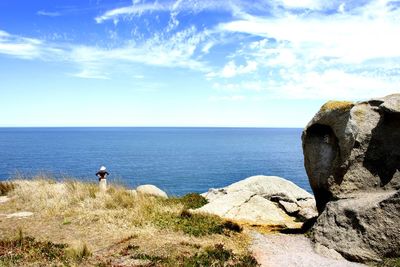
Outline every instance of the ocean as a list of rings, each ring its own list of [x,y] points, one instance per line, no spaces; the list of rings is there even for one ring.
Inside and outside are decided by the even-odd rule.
[[[97,182],[95,174],[101,165],[106,166],[110,174],[108,183],[118,183],[132,188],[142,184],[154,184],[172,195],[182,195],[189,192],[204,192],[211,188],[222,187],[254,175],[274,175],[288,179],[311,193],[304,167],[301,143],[301,129],[275,128],[136,128],[108,128],[0,128],[0,180],[5,180],[18,176],[31,177],[38,174],[45,174],[60,179],[71,177],[81,180]]]

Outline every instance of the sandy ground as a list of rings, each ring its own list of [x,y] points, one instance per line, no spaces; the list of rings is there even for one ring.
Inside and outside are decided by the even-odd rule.
[[[314,267],[318,266],[329,267],[361,267],[365,265],[355,263],[344,260],[337,260],[324,257],[316,253],[313,248],[309,239],[302,235],[274,234],[262,234],[255,232],[253,234],[253,242],[251,249],[254,256],[261,265],[263,267]]]

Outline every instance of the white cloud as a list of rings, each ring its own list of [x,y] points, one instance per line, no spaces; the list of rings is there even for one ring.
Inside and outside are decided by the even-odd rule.
[[[357,6],[349,2],[337,1],[310,0],[302,1],[288,0],[260,1],[256,3],[238,0],[223,1],[201,0],[156,1],[151,3],[135,0],[132,5],[109,10],[95,18],[97,24],[110,20],[116,23],[120,20],[147,15],[158,12],[169,12],[169,20],[164,27],[149,30],[150,38],[144,38],[143,29],[139,27],[132,29],[132,35],[141,38],[129,39],[114,46],[107,47],[72,44],[55,44],[36,39],[21,37],[0,30],[0,53],[26,59],[51,60],[72,63],[79,71],[73,75],[78,77],[102,79],[111,77],[116,66],[125,66],[129,69],[142,65],[195,70],[205,74],[206,78],[216,90],[227,93],[260,94],[278,98],[328,98],[336,96],[342,98],[365,97],[393,92],[399,83],[398,72],[392,71],[400,68],[400,40],[397,36],[400,31],[400,10],[389,6],[389,2],[384,0],[374,1]],[[194,16],[199,12],[208,10],[229,11],[232,16],[224,16],[226,22],[211,26],[211,30],[198,31],[195,26],[188,26],[177,19],[182,11]],[[116,26],[113,31],[107,31],[113,44],[123,38],[123,33]],[[40,10],[37,15],[57,15]],[[259,11],[271,6],[267,13]],[[226,100],[234,98],[229,94]],[[211,61],[205,63],[205,58]]]
[[[219,24],[215,30],[233,35],[245,33],[259,40],[240,44],[224,68],[218,73],[212,72],[208,74],[207,78],[215,82],[218,77],[233,77],[238,74],[237,66],[233,63],[237,60],[255,61],[257,65],[253,79],[247,77],[246,81],[225,84],[221,83],[214,83],[214,88],[218,90],[235,91],[249,90],[254,91],[249,85],[253,85],[263,95],[276,98],[327,99],[331,98],[350,99],[368,98],[398,92],[400,60],[400,40],[397,36],[400,31],[400,9],[393,8],[388,6],[389,1],[372,1],[367,4],[354,7],[338,2],[327,4],[317,1],[276,1],[276,4],[288,8],[287,12],[276,11],[272,16],[266,17],[248,15],[229,22]],[[290,12],[290,8],[316,10],[302,13]],[[335,8],[337,13],[325,14],[323,10]]]
[[[366,99],[374,97],[381,96],[397,92],[399,87],[397,85],[400,80],[391,82],[379,77],[364,76],[360,74],[350,74],[340,70],[328,70],[321,73],[313,72],[303,73],[305,74],[289,73],[284,82],[273,88],[274,84],[271,87],[275,92],[278,95],[285,98],[302,99],[352,99],[356,100],[361,98]]]
[[[42,10],[41,10],[36,13],[36,14],[40,16],[56,17],[61,16],[61,13],[57,12],[50,12]]]
[[[66,62],[71,63],[77,67],[79,71],[73,75],[77,77],[101,79],[109,78],[112,70],[117,66],[129,64],[135,65],[136,63],[153,66],[190,69],[201,72],[210,72],[209,67],[195,55],[196,49],[201,48],[201,44],[204,40],[208,33],[206,32],[198,32],[195,27],[190,27],[166,37],[161,34],[154,34],[153,38],[148,39],[141,43],[129,42],[121,46],[109,48],[105,48],[94,46],[49,43],[36,39],[23,37],[12,35],[4,31],[0,31],[0,54],[4,54],[24,59],[35,59],[51,61]]]
[[[271,38],[281,42],[285,42],[289,48],[298,51],[311,54],[312,56],[320,58],[325,57],[335,58],[341,62],[350,63],[361,63],[369,59],[400,56],[400,38],[396,38],[400,30],[400,24],[398,18],[400,11],[396,10],[390,10],[387,6],[383,5],[371,4],[360,9],[354,14],[316,15],[312,16],[294,15],[288,15],[277,17],[265,18],[250,16],[246,19],[238,20],[220,24],[218,29],[224,31],[246,33],[262,37]]]
[[[264,91],[264,92],[268,90],[266,81],[256,80],[245,80],[237,83],[233,83],[231,82],[223,83],[215,82],[212,86],[212,88],[218,91],[223,92],[228,92],[230,93],[235,92],[240,92],[245,93],[243,92],[248,91],[259,92]]]
[[[246,99],[246,96],[240,95],[234,95],[230,96],[213,96],[209,97],[209,101],[213,102],[224,101],[242,101]]]
[[[314,11],[320,11],[328,9],[334,9],[342,4],[342,1],[338,0],[332,0],[328,1],[324,0],[300,0],[302,1],[296,0],[272,0],[274,1],[270,1],[273,5],[274,6],[279,6],[284,7],[284,8],[289,10],[294,9],[302,9]]]
[[[4,31],[0,30],[0,38],[9,37],[10,35],[10,34]]]
[[[121,47],[107,49],[88,46],[74,46],[69,56],[71,61],[76,63],[94,78],[98,76],[102,77],[102,72],[112,65],[120,63],[139,63],[147,65],[174,68],[186,68],[201,72],[210,71],[205,63],[194,58],[194,53],[199,44],[204,38],[204,32],[198,32],[192,27],[176,33],[166,40],[160,35],[156,35],[152,38],[145,41],[143,44],[129,43]],[[81,77],[82,72],[76,76]]]
[[[238,75],[246,74],[254,72],[257,70],[257,62],[255,61],[248,61],[247,60],[246,65],[236,65],[234,61],[229,61],[223,68],[221,71],[217,72],[211,72],[206,75],[208,78],[219,77],[226,78],[230,78],[234,77]]]
[[[98,16],[94,19],[98,23],[102,23],[108,20],[117,20],[120,18],[128,18],[142,15],[149,12],[170,12],[172,25],[177,23],[176,16],[181,12],[198,13],[207,10],[227,11],[237,15],[242,14],[241,7],[249,4],[238,0],[232,1],[198,0],[178,0],[176,1],[162,1],[160,2],[156,1],[152,3],[140,3],[135,0],[132,5],[109,10]]]
[[[27,59],[31,59],[40,57],[42,52],[41,49],[42,41],[38,40],[39,39],[28,38],[17,36],[12,35],[4,31],[0,31],[0,54],[4,54],[21,58]]]
[[[114,9],[107,11],[103,14],[95,18],[96,23],[101,23],[107,20],[113,20],[117,19],[122,16],[139,16],[144,13],[148,12],[157,11],[166,11],[170,10],[170,6],[169,5],[165,3],[161,4],[157,2],[153,2],[155,3],[147,4],[134,4],[130,6],[123,7]]]

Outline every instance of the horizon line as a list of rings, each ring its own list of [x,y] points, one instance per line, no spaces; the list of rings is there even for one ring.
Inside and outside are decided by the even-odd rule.
[[[306,127],[304,126],[305,127],[292,126],[0,126],[0,129],[11,128],[277,128],[298,129]]]

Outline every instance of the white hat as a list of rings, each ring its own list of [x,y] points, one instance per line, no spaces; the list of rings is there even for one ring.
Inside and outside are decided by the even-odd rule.
[[[100,169],[100,171],[105,171],[106,169],[106,167],[105,166],[101,166]]]

